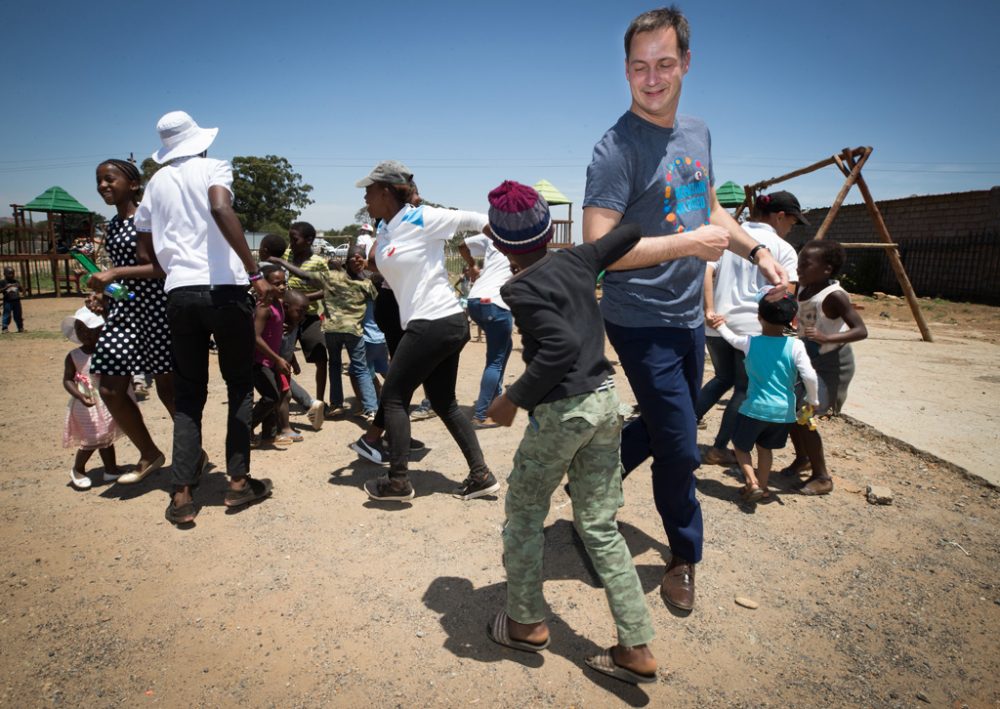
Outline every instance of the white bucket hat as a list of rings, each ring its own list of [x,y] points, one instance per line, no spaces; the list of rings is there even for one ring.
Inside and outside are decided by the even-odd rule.
[[[206,150],[211,145],[218,133],[219,128],[201,128],[185,111],[174,111],[166,114],[159,119],[156,128],[164,146],[152,154],[152,159],[158,163],[163,164],[178,158],[198,155]]]
[[[77,344],[81,344],[75,333],[75,324],[77,320],[81,321],[87,328],[94,329],[104,326],[105,322],[103,318],[89,309],[85,305],[76,311],[73,315],[65,317],[61,324],[61,329],[64,336],[71,341]]]

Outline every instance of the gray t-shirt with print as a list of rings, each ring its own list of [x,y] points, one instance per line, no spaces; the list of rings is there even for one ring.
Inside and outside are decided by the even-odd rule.
[[[628,110],[595,146],[592,161],[588,169],[584,205],[614,210],[622,214],[622,223],[638,223],[644,236],[671,235],[698,228],[708,223],[710,212],[710,189],[714,182],[711,160],[711,138],[706,125],[700,119],[678,115],[673,128],[665,128],[652,124]],[[676,327],[694,329],[704,324],[702,298],[705,263],[694,257],[688,257],[650,268],[609,273],[605,276],[601,306],[603,316],[608,322],[627,327]]]

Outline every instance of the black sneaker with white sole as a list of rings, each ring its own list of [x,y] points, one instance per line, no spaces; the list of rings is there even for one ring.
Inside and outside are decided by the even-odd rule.
[[[370,499],[380,501],[404,501],[413,499],[415,495],[414,489],[408,480],[394,480],[387,475],[383,475],[373,480],[365,482],[364,488]]]
[[[488,495],[496,492],[500,489],[500,485],[492,473],[488,472],[483,476],[470,476],[465,479],[461,485],[453,492],[453,496],[459,499],[467,501]]]
[[[348,444],[348,447],[364,459],[379,465],[389,465],[389,457],[381,441],[374,444],[369,444],[362,435],[357,441]]]

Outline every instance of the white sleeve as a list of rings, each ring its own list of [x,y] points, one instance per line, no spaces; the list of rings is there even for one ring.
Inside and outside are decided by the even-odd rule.
[[[146,199],[143,199],[138,206],[134,215],[133,225],[137,232],[142,232],[146,233],[151,232],[151,212]]]
[[[226,188],[233,196],[232,184],[233,180],[232,167],[228,161],[217,160],[212,167],[209,179],[209,186],[220,186]]]
[[[798,257],[793,247],[781,239],[776,246],[777,253],[773,254],[774,258],[780,263],[787,273],[789,282],[798,282],[797,266],[798,264]]]
[[[429,230],[429,237],[448,241],[457,231],[469,231],[482,232],[488,223],[488,216],[484,214],[470,211],[445,209],[441,208],[425,208],[425,217],[431,209],[430,214],[433,218],[433,228]]]
[[[749,352],[751,336],[736,335],[724,322],[717,330],[718,332],[728,344],[746,354]]]
[[[466,238],[464,242],[473,257],[477,259],[484,257],[487,251],[490,240],[485,234],[480,233]]]
[[[819,406],[818,393],[818,380],[817,375],[811,363],[804,344],[801,340],[795,339],[792,346],[793,359],[806,389],[806,401],[813,406]]]

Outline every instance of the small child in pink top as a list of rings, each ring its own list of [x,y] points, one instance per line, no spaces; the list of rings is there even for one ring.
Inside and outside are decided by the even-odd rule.
[[[117,467],[114,441],[121,433],[98,393],[100,375],[90,373],[90,365],[104,322],[103,318],[82,306],[75,314],[64,319],[62,325],[63,334],[70,340],[81,345],[66,355],[64,367],[63,386],[71,396],[67,410],[63,435],[63,446],[67,448],[77,447],[77,452],[70,476],[71,486],[81,490],[90,488],[93,480],[85,474],[85,465],[97,449],[104,464],[103,482],[115,482],[120,474]]]
[[[255,314],[256,348],[254,355],[253,376],[254,386],[260,397],[253,407],[251,428],[261,424],[261,433],[259,439],[255,439],[258,447],[264,445],[286,446],[292,443],[293,439],[277,430],[280,411],[289,395],[289,378],[291,371],[290,365],[280,354],[285,315],[282,299],[287,286],[285,272],[280,269],[274,269],[266,274],[267,281],[274,287],[276,296],[258,302]]]

